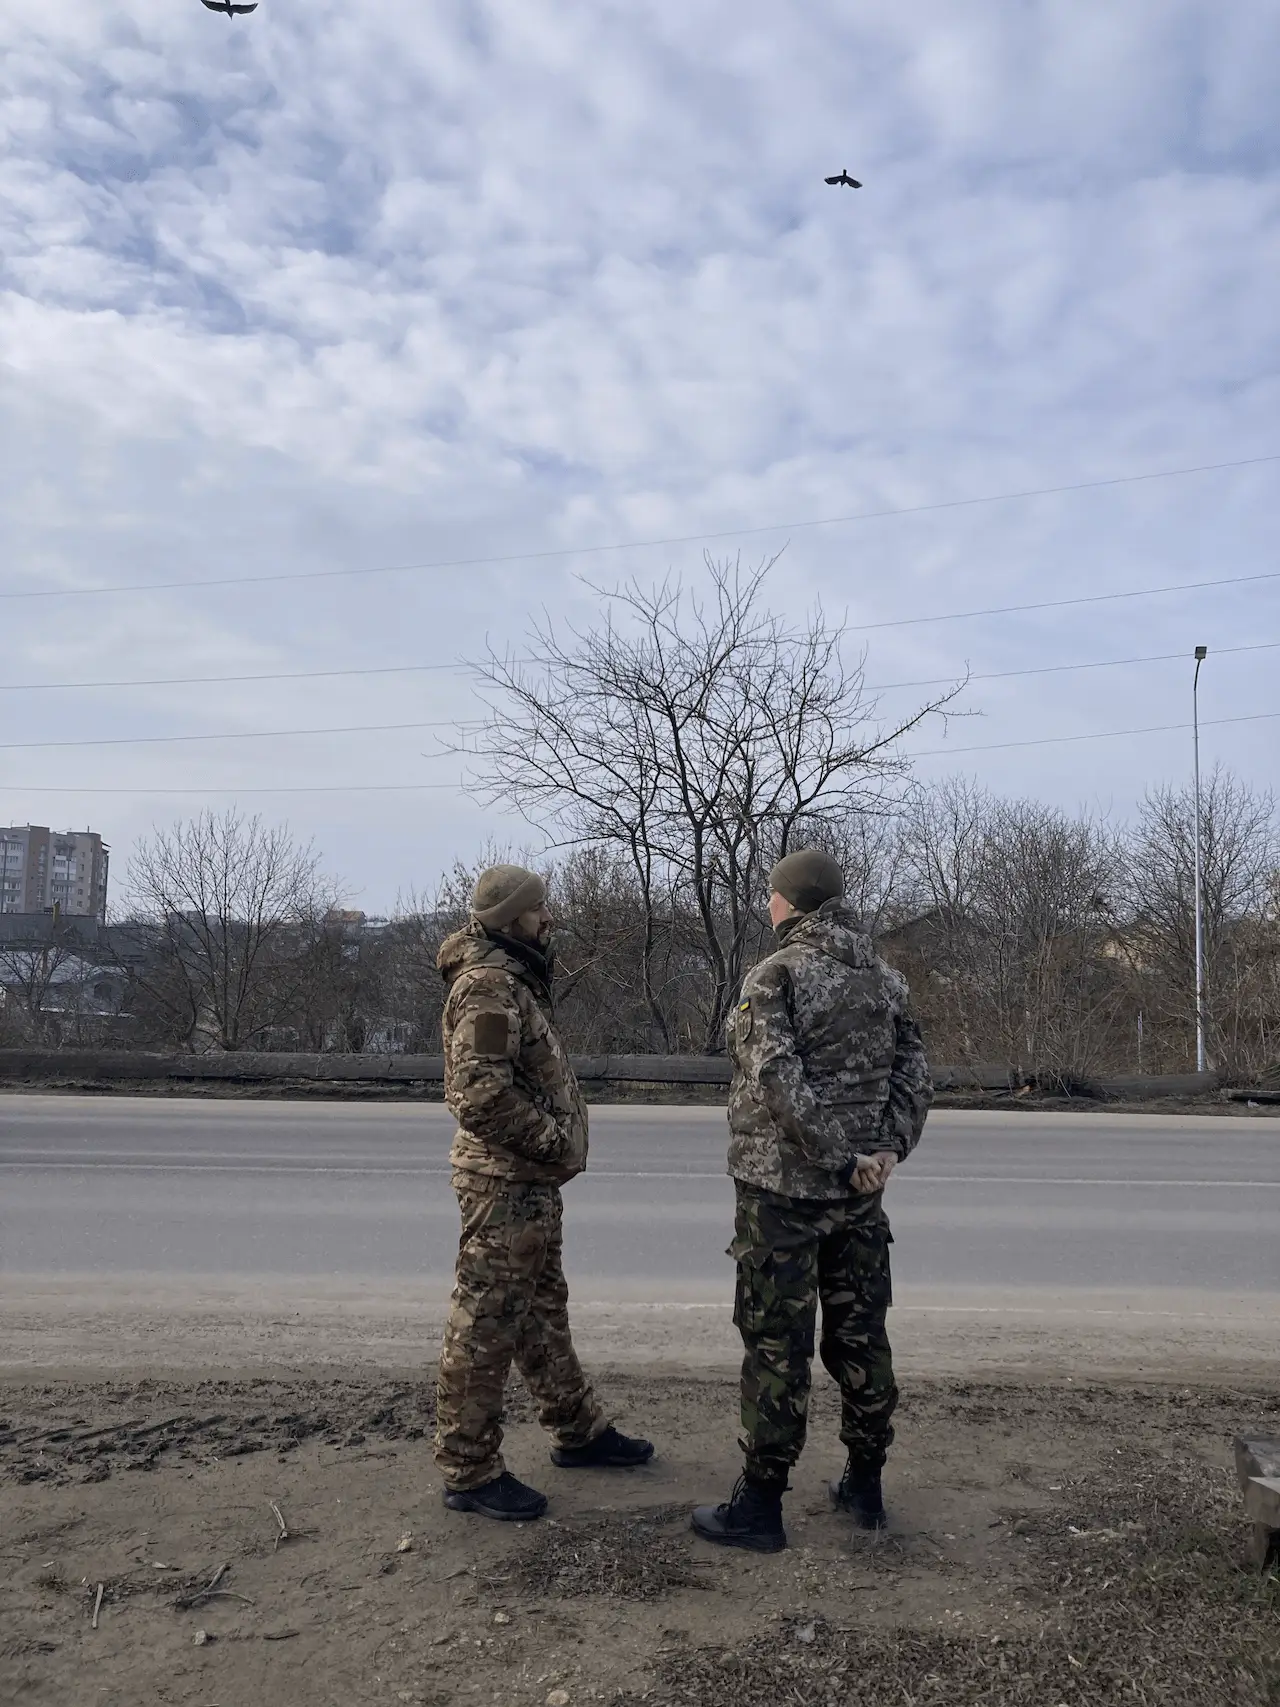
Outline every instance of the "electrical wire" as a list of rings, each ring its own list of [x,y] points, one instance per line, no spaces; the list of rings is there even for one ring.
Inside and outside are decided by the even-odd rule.
[[[1036,666],[1007,671],[972,673],[965,678],[966,684],[1028,676],[1036,676],[1168,661],[1186,661],[1188,654],[1183,652],[1136,656],[1127,658],[1088,661],[1050,666]],[[956,680],[955,676],[883,684],[867,685],[867,692],[885,692],[899,689],[945,685]],[[1209,649],[1215,657],[1264,650],[1280,649],[1280,642],[1266,642],[1227,647],[1213,647]]]
[[[102,680],[84,682],[0,683],[0,692],[112,689],[160,686],[185,686],[372,676],[431,672],[466,673],[468,665],[455,663],[430,663],[400,666],[206,676]]]
[[[187,798],[221,798],[245,795],[350,794],[373,792],[415,792],[448,789],[460,792],[464,785],[459,781],[430,783],[394,784],[291,785],[274,787],[229,785],[223,788],[157,787],[124,788],[95,786],[86,788],[40,785],[6,784],[11,793],[45,794],[128,795],[138,798],[157,796],[177,796]]]
[[[482,727],[482,719],[451,719],[380,724],[314,727],[283,730],[261,730],[20,742],[0,742],[0,751],[67,749],[258,739],[286,739],[303,737],[410,731],[442,728],[462,731]],[[1185,659],[1184,652],[1058,665],[1030,667],[1020,670],[972,674],[966,678],[965,686],[975,682]],[[883,692],[901,688],[943,685],[956,680],[955,676],[889,684],[868,685],[867,692]],[[1264,650],[1280,649],[1280,641],[1213,648],[1215,657]]]
[[[475,721],[443,720],[436,721],[365,725],[319,727],[287,730],[264,730],[185,734],[162,736],[100,738],[26,742],[0,743],[0,751],[164,744],[252,739],[267,739],[406,731],[438,728],[463,729],[475,726]]]
[[[1126,591],[1081,596],[998,607],[985,607],[974,610],[886,620],[856,625],[859,632],[971,619],[982,617],[1105,603],[1178,592],[1275,580],[1280,579],[1280,571],[1275,571]]]
[[[28,600],[268,584],[498,566],[665,547],[838,525],[1058,495],[1280,462],[1280,452],[1261,456],[1046,487],[868,511],[645,540],[396,565],[286,572],[261,576],[234,576],[88,587],[0,591],[0,600]]]
[[[903,755],[911,759],[1044,746],[1170,732],[1185,732],[1194,726],[1188,722],[1174,724],[1055,736],[954,748],[928,749]],[[1280,718],[1280,710],[1272,712],[1199,720],[1199,728],[1254,722]]]
[[[460,674],[469,673],[467,664],[426,664],[218,676],[108,680],[104,681],[0,684],[0,692],[47,691],[78,691],[160,686],[185,686],[369,677],[442,671]],[[1186,652],[1176,652],[993,672],[972,673],[966,678],[970,682],[1185,659]],[[867,684],[867,692],[884,692],[904,688],[943,685],[956,679],[956,675],[891,683]],[[1280,641],[1211,649],[1215,656],[1280,648]],[[519,659],[514,662],[531,663],[536,660]]]
[[[5,786],[13,793],[153,796],[172,795],[190,797],[250,794],[258,795],[318,793],[409,792],[446,789],[464,790],[466,785],[460,778],[452,781],[406,784],[370,784],[263,787],[230,785],[223,789],[126,787],[78,787],[10,783]],[[950,757],[965,753],[984,752],[1172,732],[1184,732],[1193,726],[1188,723],[1173,724],[1049,737],[955,748],[928,749],[904,755],[911,760],[934,756]],[[1280,718],[1280,711],[1200,720],[1200,729]]]

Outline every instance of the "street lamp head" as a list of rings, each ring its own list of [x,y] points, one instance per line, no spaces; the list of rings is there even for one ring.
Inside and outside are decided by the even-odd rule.
[[[1204,661],[1207,656],[1207,646],[1200,645],[1195,648],[1194,654],[1196,661]]]

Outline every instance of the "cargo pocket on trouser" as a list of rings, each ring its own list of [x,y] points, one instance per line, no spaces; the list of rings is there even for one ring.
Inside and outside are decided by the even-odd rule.
[[[898,1399],[885,1316],[893,1300],[889,1249],[893,1237],[885,1221],[865,1226],[851,1223],[829,1236],[820,1255],[822,1313],[821,1360],[831,1376],[840,1384],[842,1398],[841,1438],[853,1457],[873,1466],[882,1462],[894,1435],[890,1421]]]
[[[734,1317],[744,1345],[741,1391],[742,1445],[750,1472],[763,1476],[782,1476],[798,1458],[805,1436],[817,1302],[816,1241],[794,1240],[783,1231],[779,1247],[764,1243],[757,1228],[745,1227],[740,1213],[738,1233],[728,1250],[737,1264]]]

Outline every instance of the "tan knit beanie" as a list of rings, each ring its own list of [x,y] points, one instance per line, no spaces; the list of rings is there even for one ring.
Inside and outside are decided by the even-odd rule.
[[[545,883],[539,875],[519,866],[503,864],[482,872],[476,884],[472,900],[472,916],[488,929],[504,930],[522,914],[540,907],[545,900],[547,892]]]

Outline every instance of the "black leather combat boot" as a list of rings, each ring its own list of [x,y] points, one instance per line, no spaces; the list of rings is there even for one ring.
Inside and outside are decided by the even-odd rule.
[[[548,1501],[545,1495],[521,1482],[509,1472],[504,1471],[501,1475],[478,1487],[466,1490],[445,1490],[443,1503],[450,1510],[474,1513],[502,1521],[526,1522],[539,1518],[545,1513]]]
[[[771,1553],[786,1549],[787,1541],[782,1519],[782,1496],[787,1486],[785,1479],[764,1481],[751,1480],[744,1474],[735,1485],[728,1502],[715,1506],[698,1507],[692,1514],[691,1525],[695,1532],[704,1539],[718,1544]]]
[[[829,1490],[832,1506],[852,1514],[858,1527],[868,1530],[881,1530],[887,1526],[888,1519],[883,1500],[880,1468],[857,1463],[851,1457],[840,1480],[830,1483]]]
[[[553,1464],[563,1468],[634,1468],[648,1463],[654,1457],[654,1446],[647,1440],[622,1434],[611,1424],[598,1435],[581,1447],[555,1447],[550,1451]]]

